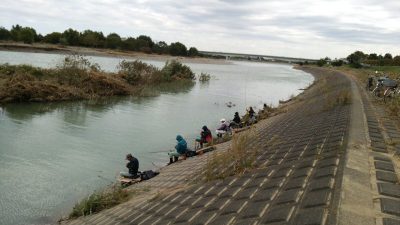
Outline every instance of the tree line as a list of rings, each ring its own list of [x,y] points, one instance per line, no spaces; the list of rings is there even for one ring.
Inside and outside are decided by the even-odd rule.
[[[12,26],[10,30],[0,26],[0,40],[8,41],[23,42],[28,44],[37,43],[59,44],[67,46],[77,46],[97,48],[104,48],[124,50],[134,51],[138,51],[146,53],[167,54],[175,56],[198,56],[199,54],[198,50],[194,47],[187,48],[185,45],[179,42],[168,44],[164,41],[154,42],[149,36],[143,35],[136,37],[121,38],[121,36],[115,33],[111,33],[106,36],[101,32],[97,31],[87,30],[80,32],[71,28],[68,29],[63,32],[54,32],[44,35],[38,34],[34,28],[28,27],[23,27],[17,24]]]
[[[393,58],[392,54],[388,53],[387,53],[383,55],[374,53],[366,54],[361,51],[356,51],[348,56],[347,55],[347,59],[349,63],[349,64],[355,67],[362,67],[363,63],[364,65],[377,66],[400,66],[400,55],[394,56]]]

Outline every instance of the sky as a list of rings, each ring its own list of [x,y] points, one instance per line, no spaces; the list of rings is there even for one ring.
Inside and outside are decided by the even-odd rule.
[[[204,51],[215,51],[283,56],[316,59],[324,57],[337,58],[345,57],[356,50],[360,50],[369,53],[400,55],[400,0],[262,0],[76,0],[1,0],[0,9],[0,26],[10,29],[12,25],[18,24],[35,28],[37,32],[45,34],[55,31],[62,31],[71,28],[81,31],[88,29],[101,31],[106,35],[112,32],[118,33],[123,37],[145,35],[149,36],[156,41],[165,41],[169,43],[178,41],[184,43],[188,47],[192,46]]]

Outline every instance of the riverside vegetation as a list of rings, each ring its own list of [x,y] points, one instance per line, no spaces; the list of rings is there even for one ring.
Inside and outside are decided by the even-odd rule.
[[[188,56],[192,57],[201,55],[195,47],[190,47],[189,49],[183,44],[179,42],[176,42],[169,44],[163,41],[155,42],[149,36],[143,35],[136,37],[131,37],[123,38],[119,35],[115,33],[111,33],[106,36],[101,31],[85,30],[81,32],[70,28],[61,33],[62,32],[53,32],[46,35],[38,34],[34,28],[30,27],[24,27],[17,24],[17,25],[12,26],[10,30],[0,26],[0,41],[11,42],[22,42],[27,44],[40,43],[68,46],[74,46],[96,48],[100,48],[115,49],[125,51],[138,51],[146,53],[167,54],[175,56]]]
[[[0,103],[17,102],[43,102],[69,100],[96,99],[102,97],[130,95],[143,96],[156,95],[156,88],[168,84],[177,84],[190,87],[194,85],[195,75],[189,67],[175,60],[167,61],[163,68],[159,69],[156,67],[140,61],[123,61],[119,64],[117,73],[111,73],[102,71],[99,65],[91,63],[88,59],[78,55],[72,55],[66,57],[56,68],[48,69],[40,68],[27,65],[18,65],[0,64]]]

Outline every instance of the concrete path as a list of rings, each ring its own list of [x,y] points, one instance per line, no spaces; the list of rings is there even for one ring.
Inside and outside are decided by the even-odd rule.
[[[363,161],[365,160],[365,155],[368,155],[368,171],[370,175],[369,188],[370,195],[372,198],[373,207],[370,211],[370,204],[367,205],[369,209],[366,213],[371,217],[375,217],[375,223],[378,225],[400,225],[400,186],[399,182],[400,166],[400,132],[398,118],[391,118],[384,109],[382,103],[376,99],[361,87],[364,85],[358,85],[361,96],[366,127],[368,154],[364,154]]]
[[[380,116],[381,111],[370,104],[368,97],[357,86],[355,82],[340,73],[309,67],[306,71],[313,73],[318,81],[310,90],[297,97],[295,101],[283,109],[284,113],[261,122],[254,128],[256,136],[250,149],[255,149],[259,154],[254,164],[259,168],[237,176],[210,182],[200,182],[203,169],[211,154],[193,158],[164,168],[159,176],[151,180],[132,187],[139,189],[148,188],[148,192],[123,204],[95,215],[81,218],[68,222],[68,224],[249,224],[288,224],[299,225],[358,224],[370,224],[399,225],[400,203],[398,176],[398,165],[393,159],[393,154],[397,147],[393,142],[400,134],[394,124]],[[229,151],[230,142],[217,146],[217,151]],[[272,138],[279,138],[279,145],[270,145]],[[346,104],[346,95],[352,96],[352,104]],[[388,139],[392,145],[387,147]]]

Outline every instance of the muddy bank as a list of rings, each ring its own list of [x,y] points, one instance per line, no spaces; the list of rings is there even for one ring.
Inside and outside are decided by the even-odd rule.
[[[18,43],[4,42],[0,42],[0,51],[7,51],[28,52],[43,53],[66,54],[78,54],[88,56],[119,57],[123,57],[135,59],[150,60],[162,61],[173,60],[178,60],[184,63],[191,63],[214,64],[230,64],[230,62],[223,59],[214,59],[199,57],[187,57],[166,55],[156,54],[148,54],[140,52],[126,51],[106,49],[100,49],[80,47],[58,45],[46,44],[28,44]]]

